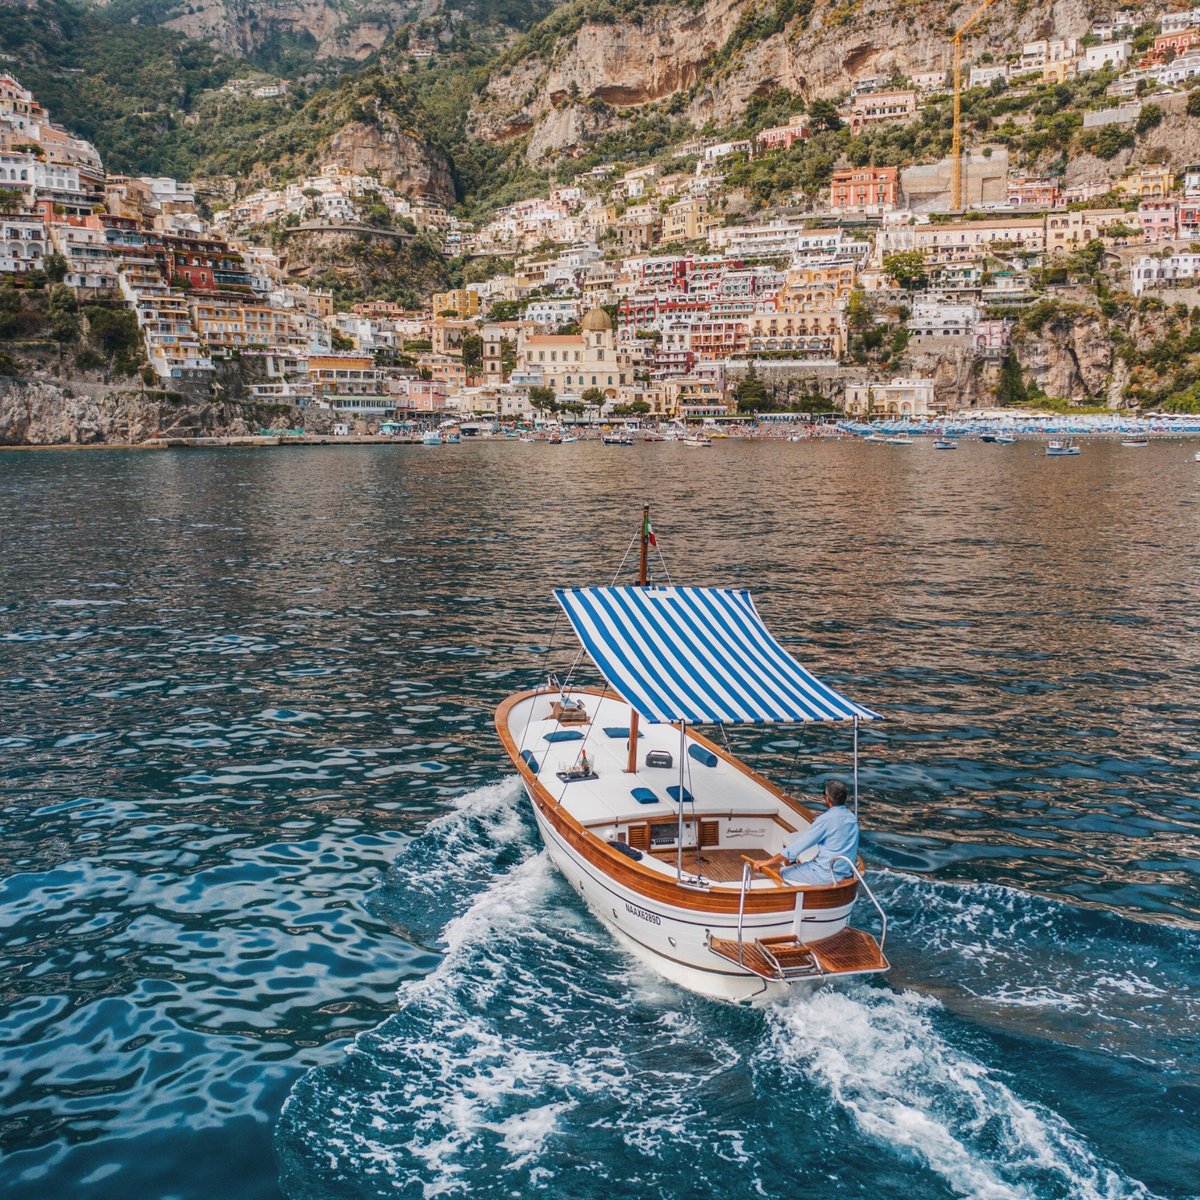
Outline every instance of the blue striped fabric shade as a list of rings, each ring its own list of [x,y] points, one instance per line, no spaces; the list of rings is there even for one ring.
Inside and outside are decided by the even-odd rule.
[[[587,652],[615,691],[649,721],[776,723],[820,722],[879,719],[877,714],[853,702],[813,676],[780,646],[764,625],[748,591],[728,589],[613,587],[557,590],[555,594]]]

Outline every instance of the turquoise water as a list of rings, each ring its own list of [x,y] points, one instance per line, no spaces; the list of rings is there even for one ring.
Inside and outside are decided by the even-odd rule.
[[[810,1188],[852,1197],[1188,1197],[1200,1194],[1200,786],[1199,470],[1183,442],[1134,451],[1090,444],[1078,460],[1045,460],[1031,445],[891,448],[864,444],[568,447],[496,445],[0,456],[5,548],[0,571],[0,1194],[21,1197],[356,1198],[384,1196],[793,1197]],[[572,655],[548,594],[555,584],[607,580],[646,498],[675,579],[751,586],[769,623],[808,665],[890,719],[864,735],[864,851],[891,919],[889,981],[820,992],[759,1013],[735,1010],[676,991],[616,948],[547,864],[490,726],[496,701]],[[755,765],[803,790],[849,761],[840,731],[738,731],[734,745]]]

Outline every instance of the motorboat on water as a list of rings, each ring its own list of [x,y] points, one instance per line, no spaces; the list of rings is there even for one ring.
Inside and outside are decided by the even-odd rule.
[[[993,439],[996,444],[1009,445],[1014,444],[1016,439],[1013,436],[1005,434],[996,434]]]
[[[683,445],[690,448],[711,448],[712,444],[712,439],[704,434],[697,433],[688,435],[682,439]]]
[[[1121,440],[1121,446],[1127,448],[1141,448],[1148,447],[1149,443],[1149,438],[1145,437],[1132,437]]]
[[[958,446],[958,441],[944,437],[940,437],[933,442],[934,449],[939,450],[957,450]]]
[[[854,728],[853,805],[858,808],[858,724],[878,717],[814,677],[772,637],[746,590],[650,584],[647,549],[655,543],[646,508],[638,535],[640,565],[636,584],[558,589],[555,594],[581,644],[605,680],[601,688],[556,681],[507,697],[495,711],[496,729],[526,791],[549,857],[593,913],[621,943],[680,986],[727,1001],[758,1005],[787,994],[790,989],[833,979],[885,973],[886,915],[864,880],[862,859],[834,859],[829,884],[799,886],[756,864],[780,852],[814,817],[797,799],[695,729],[698,724],[841,722]],[[849,922],[860,895],[873,904],[881,921],[879,939]]]
[[[1075,456],[1080,454],[1080,447],[1070,438],[1055,438],[1050,440],[1046,446],[1045,455],[1050,457],[1067,456]]]
[[[443,439],[441,434],[435,430],[430,430],[423,433],[422,438],[422,444],[428,446],[439,446],[443,444]]]
[[[908,435],[902,433],[885,438],[886,443],[890,445],[901,445],[906,446],[915,444],[914,439]]]
[[[601,440],[604,445],[613,446],[630,446],[634,445],[634,439],[631,435],[624,433],[617,432],[615,433],[605,433],[601,435]]]
[[[876,432],[867,435],[862,439],[867,442],[880,443],[886,443],[891,439],[885,434]]]
[[[993,433],[985,432],[980,434],[979,440],[984,443],[993,443],[997,441],[997,436]]]

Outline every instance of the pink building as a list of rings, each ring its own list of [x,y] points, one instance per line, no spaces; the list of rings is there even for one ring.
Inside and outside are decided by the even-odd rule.
[[[1138,216],[1142,231],[1142,242],[1147,243],[1173,240],[1179,236],[1179,206],[1176,200],[1144,200],[1139,204]]]
[[[1054,179],[1023,176],[1014,176],[1008,181],[1007,192],[1008,203],[1013,207],[1054,208],[1062,201],[1062,193],[1058,184]]]
[[[810,135],[804,115],[797,115],[790,119],[787,125],[765,129],[758,133],[756,139],[759,146],[765,149],[783,148],[788,149],[798,140],[807,139]]]

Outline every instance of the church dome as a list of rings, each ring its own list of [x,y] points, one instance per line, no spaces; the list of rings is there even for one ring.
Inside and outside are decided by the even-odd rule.
[[[593,307],[584,317],[582,321],[582,331],[587,332],[610,332],[612,328],[612,322],[607,312],[602,307]]]

